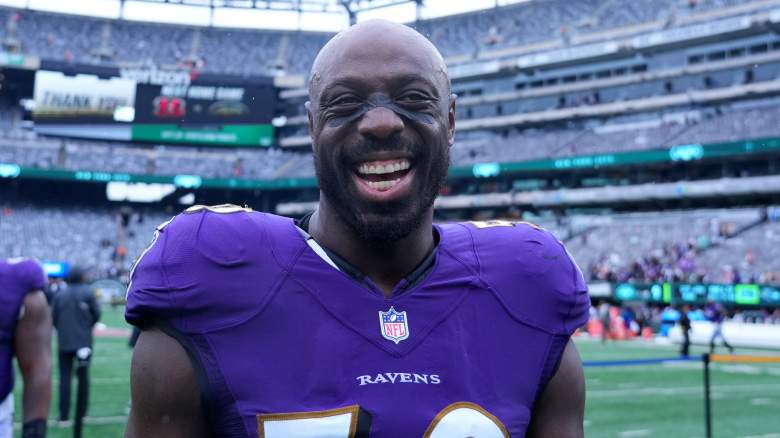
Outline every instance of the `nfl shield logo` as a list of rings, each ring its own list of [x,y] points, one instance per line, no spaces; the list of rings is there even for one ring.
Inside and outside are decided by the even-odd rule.
[[[392,306],[387,312],[379,311],[379,318],[382,336],[385,338],[398,344],[399,342],[408,338],[409,332],[406,311],[402,312],[397,312]]]

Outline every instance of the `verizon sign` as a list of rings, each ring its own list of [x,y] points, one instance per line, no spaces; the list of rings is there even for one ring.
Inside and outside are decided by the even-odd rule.
[[[169,85],[181,85],[186,86],[191,83],[191,78],[190,73],[186,71],[174,70],[144,69],[136,69],[124,68],[120,70],[120,78],[128,79],[140,84]]]

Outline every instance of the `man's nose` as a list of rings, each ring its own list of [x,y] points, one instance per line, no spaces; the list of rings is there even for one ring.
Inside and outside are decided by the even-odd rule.
[[[377,107],[371,109],[363,116],[358,125],[358,130],[362,135],[374,137],[378,139],[386,139],[401,132],[404,128],[404,123],[400,116],[390,109],[382,107]]]

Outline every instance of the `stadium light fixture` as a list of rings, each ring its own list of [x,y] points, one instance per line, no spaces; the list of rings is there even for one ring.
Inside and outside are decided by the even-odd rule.
[[[14,178],[18,177],[21,173],[21,167],[15,164],[0,163],[0,178]]]
[[[135,109],[130,106],[120,106],[115,109],[113,117],[115,121],[120,122],[125,122],[129,123],[134,121],[135,115]]]
[[[200,187],[202,183],[202,177],[195,175],[176,175],[174,178],[174,186],[187,189],[195,189]]]
[[[179,198],[178,203],[181,205],[193,205],[195,202],[195,197],[194,193],[188,193]]]
[[[273,118],[271,122],[274,127],[279,128],[286,126],[287,122],[287,117],[283,115]]]
[[[176,190],[175,186],[171,184],[143,183],[109,182],[106,186],[106,196],[109,201],[124,201],[150,203],[158,202]]]

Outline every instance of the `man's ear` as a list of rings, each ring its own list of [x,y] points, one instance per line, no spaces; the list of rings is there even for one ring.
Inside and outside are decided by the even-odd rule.
[[[451,147],[454,143],[455,128],[456,118],[456,104],[457,96],[454,92],[450,96],[450,100],[448,112],[448,124],[449,122],[448,131],[448,142]]]
[[[306,111],[308,119],[308,123],[309,133],[313,132],[313,122],[311,110],[311,102],[307,100],[304,104]]]
[[[312,148],[313,146],[313,132],[314,134],[313,126],[313,119],[311,111],[311,102],[307,100],[304,104],[304,106],[306,110],[308,121],[308,125],[309,135],[312,140]]]

